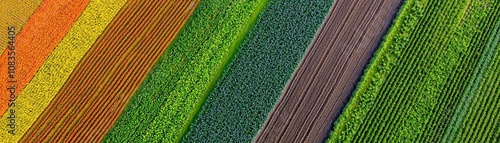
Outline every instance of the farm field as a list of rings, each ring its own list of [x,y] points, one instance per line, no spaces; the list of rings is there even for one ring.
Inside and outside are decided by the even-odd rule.
[[[320,142],[327,138],[333,122],[340,114],[355,87],[356,83],[362,75],[364,67],[368,62],[371,56],[378,46],[381,40],[403,1],[386,1],[366,0],[362,1],[336,0],[327,17],[297,69],[284,90],[278,102],[269,116],[265,124],[256,138],[255,142]]]
[[[94,0],[91,1],[78,19],[71,28],[66,36],[61,41],[43,64],[30,82],[18,96],[16,100],[17,103],[15,107],[18,125],[16,127],[16,134],[13,136],[6,132],[0,132],[0,140],[4,141],[17,142],[36,120],[38,117],[48,105],[63,85],[80,60],[90,48],[93,43],[111,20],[117,14],[118,10],[122,7],[126,0],[115,0],[103,2]],[[0,121],[5,123],[9,122],[8,116],[2,116]],[[0,130],[9,130],[9,126],[0,126]]]
[[[314,37],[314,33],[318,30],[324,17],[327,15],[329,7],[334,2],[331,0],[311,1],[300,1],[270,0],[268,5],[260,15],[253,28],[248,34],[240,46],[238,51],[225,68],[223,73],[208,96],[205,102],[187,133],[184,136],[182,142],[251,142],[259,130],[266,120],[266,116],[272,109],[287,81],[298,64],[308,45]]]
[[[64,85],[49,105],[21,140],[22,142],[43,141],[59,142],[63,141],[76,142],[96,142],[101,140],[112,124],[116,120],[128,101],[145,77],[148,72],[181,28],[196,6],[197,1],[128,1],[112,22],[108,26],[76,67]]]
[[[15,42],[15,69],[16,88],[15,95],[18,95],[34,76],[38,69],[65,35],[89,2],[91,0],[45,0],[39,7],[26,23],[20,32],[16,35]],[[0,114],[4,113],[8,107],[8,102],[10,98],[9,90],[0,90]],[[5,81],[9,81],[8,64],[0,64],[0,80]],[[9,52],[3,52],[0,56],[0,63],[8,63]],[[7,89],[11,84],[7,82],[0,82],[0,89]],[[65,15],[60,15],[59,12],[66,13]]]
[[[498,2],[493,0],[478,1],[470,0],[436,1],[432,0],[407,0],[399,13],[395,23],[368,67],[352,98],[335,124],[328,142],[374,142],[385,141],[408,142],[495,142],[498,138],[498,114],[493,113],[486,117],[485,112],[493,112],[497,109],[498,83],[499,79],[495,77],[498,72],[498,65],[495,60],[498,56],[498,26],[500,18]]]
[[[40,5],[42,2],[42,0],[27,0],[23,1],[23,4],[18,4],[19,0],[3,0],[0,4],[0,9],[2,9],[0,12],[0,27],[5,27],[14,26],[15,28],[15,33],[19,33],[19,32],[22,28],[28,19],[35,11]],[[0,39],[0,43],[7,43],[9,39],[5,38],[1,38],[3,39]],[[0,53],[4,52],[6,46],[0,46]]]
[[[226,61],[227,58],[231,56],[236,49],[235,45],[239,45],[238,40],[244,37],[251,25],[249,24],[257,18],[252,16],[260,14],[259,7],[264,7],[267,1],[261,0],[254,0],[242,1],[232,0],[230,1],[224,0],[218,1],[201,1],[185,27],[173,42],[153,69],[124,112],[106,136],[103,142],[176,142],[180,139],[193,118],[207,91],[211,83],[215,81],[218,72]]]
[[[209,143],[242,142],[305,142],[500,142],[500,0],[313,0],[158,0],[154,1],[134,0],[0,0],[0,26],[4,27],[0,51],[0,142],[104,142],[108,143],[175,142],[205,142]]]

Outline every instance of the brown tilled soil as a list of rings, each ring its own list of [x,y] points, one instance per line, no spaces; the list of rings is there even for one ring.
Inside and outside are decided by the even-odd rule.
[[[199,1],[195,0],[168,1],[164,0],[158,1],[151,1],[129,0],[95,43],[79,64],[68,80],[39,118],[23,137],[20,142],[99,142],[116,120],[133,94],[145,78],[148,73],[191,14]]]
[[[298,68],[289,82],[276,106],[270,114],[266,122],[254,141],[259,142],[322,142],[327,138],[335,120],[339,116],[343,109],[362,74],[364,69],[381,41],[402,3],[402,0],[336,0],[321,29],[320,29]]]

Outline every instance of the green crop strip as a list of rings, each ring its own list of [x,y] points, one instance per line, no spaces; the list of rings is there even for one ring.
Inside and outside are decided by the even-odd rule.
[[[299,0],[270,0],[263,12],[260,15],[254,27],[249,32],[238,49],[235,55],[225,69],[222,75],[208,96],[197,117],[191,125],[189,130],[182,140],[182,142],[251,142],[258,131],[265,121],[269,112],[277,101],[282,91],[292,74],[321,24],[334,0],[307,1]]]
[[[489,65],[485,59],[491,59],[493,45],[489,44],[499,39],[491,39],[489,35],[497,33],[493,26],[500,17],[498,13],[498,2],[492,0],[488,1],[458,0],[449,1],[427,0],[407,0],[403,6],[388,34],[376,53],[352,97],[341,116],[336,122],[328,142],[376,142],[381,141],[404,142],[437,142],[442,140],[451,141],[456,137],[446,138],[457,135],[456,131],[450,132],[449,128],[457,128],[463,122],[456,119],[454,112],[465,114],[469,107],[462,106],[474,93],[468,93],[472,90],[470,86],[477,86],[481,80],[478,68],[485,70]],[[475,142],[480,141],[467,139],[464,142]],[[494,136],[492,131],[489,136]],[[483,138],[489,135],[479,136]]]

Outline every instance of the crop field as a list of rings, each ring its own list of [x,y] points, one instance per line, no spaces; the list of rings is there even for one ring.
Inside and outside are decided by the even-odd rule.
[[[499,126],[500,128],[499,116],[498,111],[500,107],[498,103],[500,81],[499,76],[500,71],[499,67],[500,63],[500,45],[498,44],[500,41],[500,20],[497,18],[496,20],[482,28],[493,30],[489,34],[485,35],[487,43],[484,43],[484,48],[478,61],[478,66],[474,70],[468,84],[465,88],[464,97],[461,97],[451,119],[451,123],[447,127],[442,141],[476,142],[496,142],[500,141]]]
[[[317,34],[302,62],[289,82],[276,106],[269,116],[266,123],[262,128],[260,133],[256,138],[256,142],[275,142],[279,141],[290,142],[318,142],[324,140],[328,135],[329,130],[335,118],[339,116],[343,108],[362,73],[364,67],[368,62],[373,52],[377,47],[380,41],[384,35],[398,9],[402,1],[384,1],[366,0],[362,1],[336,0],[322,27]],[[352,15],[364,15],[358,17]]]
[[[270,0],[268,5],[259,17],[255,25],[239,48],[238,53],[234,55],[232,62],[228,64],[223,74],[209,95],[195,121],[191,124],[190,129],[183,139],[183,142],[251,142],[266,119],[266,116],[272,109],[288,79],[292,74],[295,66],[297,66],[309,43],[313,38],[316,30],[320,27],[322,19],[325,17],[333,0],[324,0],[312,2],[277,0]],[[306,33],[301,31],[309,31]]]
[[[445,1],[408,0],[402,9],[394,25],[371,63],[348,105],[334,127],[329,142],[397,141],[408,142],[450,142],[454,141],[463,142],[489,142],[499,138],[495,133],[495,127],[499,127],[498,113],[488,117],[482,113],[498,108],[496,100],[498,85],[488,85],[499,81],[494,75],[497,66],[494,60],[498,49],[498,40],[499,3],[495,1],[467,1],[463,0]],[[480,106],[477,102],[484,102]],[[478,125],[484,128],[478,129]]]
[[[174,142],[242,143],[299,142],[500,142],[500,12],[500,1],[496,0],[235,0],[25,0],[0,0],[0,32],[4,36],[0,40],[0,142],[105,142],[109,143]]]
[[[18,0],[3,0],[0,4],[0,9],[2,9],[0,12],[0,27],[5,27],[14,26],[15,28],[15,33],[19,33],[20,29],[21,30],[28,19],[35,11],[40,5],[42,2],[42,0],[24,0],[22,5],[18,5]],[[8,38],[0,38],[0,43],[6,43],[8,42]],[[1,53],[5,50],[6,46],[0,46],[0,53]]]
[[[17,122],[22,123],[17,128],[18,132],[15,136],[11,136],[6,132],[0,132],[0,140],[9,140],[16,143],[36,120],[38,117],[48,105],[67,79],[80,60],[90,48],[92,44],[98,37],[125,2],[127,0],[114,0],[105,2],[95,1],[91,1],[65,37],[61,41],[43,64],[30,82],[19,95],[17,99],[16,110],[18,118]],[[3,116],[0,120],[2,122],[8,122],[8,116]],[[0,130],[8,130],[8,126],[0,126]]]

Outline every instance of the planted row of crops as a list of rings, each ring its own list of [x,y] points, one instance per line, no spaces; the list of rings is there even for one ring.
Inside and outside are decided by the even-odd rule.
[[[35,122],[37,118],[49,104],[53,98],[61,88],[80,60],[89,49],[108,24],[125,2],[125,0],[100,1],[92,0],[85,9],[66,35],[61,41],[43,64],[30,82],[19,95],[17,99],[16,110],[18,126],[16,127],[17,131],[16,135],[12,136],[6,132],[0,132],[0,140],[7,141],[17,142],[22,136],[31,126]],[[7,123],[9,119],[7,117],[9,116],[3,116],[0,121]],[[6,126],[0,126],[0,130],[8,130]]]
[[[97,142],[101,140],[123,110],[127,102],[145,78],[149,71],[173,39],[197,5],[197,1],[128,1],[87,53],[72,73],[70,77],[47,108],[30,129],[22,138],[23,142],[43,141],[58,142]]]
[[[15,77],[17,81],[16,84],[15,95],[19,95],[20,91],[26,86],[46,59],[66,34],[70,28],[87,5],[90,0],[45,0],[25,24],[23,28],[16,36],[15,41],[16,45],[15,54]],[[0,69],[2,69],[0,73],[0,89],[7,89],[11,83],[2,81],[9,81],[8,64],[3,64],[9,62],[8,52],[3,52],[0,56]],[[0,114],[2,114],[6,111],[10,97],[9,90],[0,90]],[[60,13],[65,13],[64,15],[60,15]]]
[[[475,70],[485,66],[481,59],[487,55],[488,40],[492,34],[493,28],[500,15],[498,11],[498,2],[492,1],[457,0],[451,1],[421,0],[408,0],[402,8],[395,22],[365,73],[348,105],[335,125],[329,142],[403,141],[410,142],[437,142],[442,140],[451,141],[456,139],[453,129],[462,124],[460,117],[461,111],[470,109],[465,105],[461,106],[463,100],[470,100],[475,98],[469,92],[473,89],[469,87],[477,78]],[[491,137],[484,133],[481,137]],[[493,95],[493,93],[486,93],[486,95]],[[482,121],[474,120],[474,123]]]
[[[235,42],[246,35],[247,23],[251,22],[251,15],[258,12],[257,7],[265,2],[264,0],[247,0],[243,1],[231,0],[222,0],[218,1],[201,1],[185,26],[154,67],[129,104],[112,129],[107,134],[104,140],[106,142],[151,142],[155,141],[164,142],[173,142],[182,136],[182,131],[189,125],[198,104],[200,104],[212,81],[216,80],[218,71],[228,57],[232,55],[235,47]]]
[[[450,124],[447,128],[448,133],[444,141],[473,142],[498,142],[500,139],[500,115],[498,112],[500,109],[499,99],[500,91],[499,89],[500,85],[500,44],[500,19],[491,18],[493,22],[486,26],[495,29],[490,33],[484,33],[489,35],[484,46],[486,47],[479,60],[480,66],[476,67],[472,76],[474,79],[469,82],[464,95],[458,104],[458,107],[464,107],[455,109],[455,113]],[[498,5],[493,5],[496,10]],[[495,13],[500,14],[499,9]]]
[[[300,1],[270,0],[267,6],[261,14],[253,29],[250,31],[232,60],[227,66],[214,88],[210,93],[197,117],[191,125],[189,130],[183,138],[183,142],[251,142],[264,123],[269,113],[280,96],[282,91],[313,37],[328,12],[333,0],[309,1]]]

